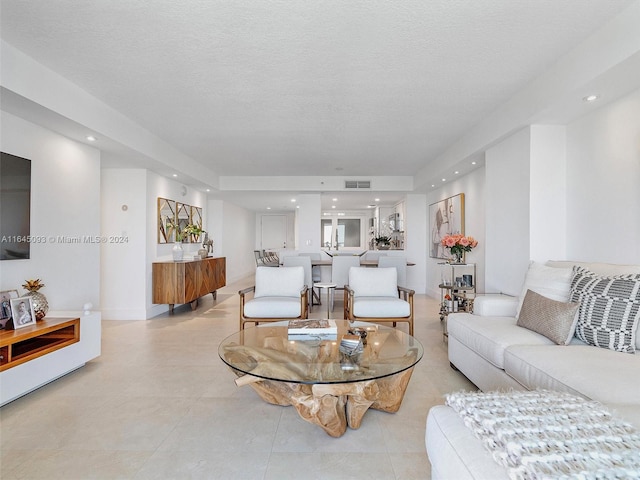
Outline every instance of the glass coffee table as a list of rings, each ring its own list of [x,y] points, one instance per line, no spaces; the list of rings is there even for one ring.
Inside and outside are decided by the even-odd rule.
[[[371,323],[333,320],[337,326],[337,335],[288,337],[288,321],[266,323],[245,329],[226,338],[219,346],[219,356],[237,376],[235,381],[238,386],[250,385],[264,401],[275,405],[293,405],[302,418],[321,427],[331,436],[338,437],[345,433],[347,427],[358,429],[364,415],[369,408],[390,412],[398,412],[414,367],[423,356],[423,347],[415,338],[397,329]],[[362,345],[354,354],[347,354],[360,338]]]

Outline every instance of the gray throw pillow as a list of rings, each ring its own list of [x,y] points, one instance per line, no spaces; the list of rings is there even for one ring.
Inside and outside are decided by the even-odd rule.
[[[531,290],[527,290],[517,322],[518,326],[528,329],[545,336],[558,345],[568,345],[574,335],[577,319],[578,303],[566,303],[550,299]]]

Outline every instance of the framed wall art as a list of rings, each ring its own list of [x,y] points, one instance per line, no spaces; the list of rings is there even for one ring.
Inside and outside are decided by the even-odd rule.
[[[447,249],[442,246],[441,239],[447,235],[460,234],[464,235],[464,194],[462,193],[446,198],[430,205],[429,208],[429,226],[430,230],[429,235],[430,240],[429,251],[430,258],[451,259],[451,255]]]

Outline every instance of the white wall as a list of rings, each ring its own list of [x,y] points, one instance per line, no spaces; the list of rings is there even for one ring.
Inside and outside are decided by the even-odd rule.
[[[146,169],[103,169],[101,173],[101,221],[103,234],[127,241],[120,243],[107,243],[103,245],[101,256],[101,276],[102,280],[101,295],[102,314],[104,319],[121,320],[142,319],[146,318],[147,299],[146,267],[147,227],[150,222],[147,217]]]
[[[523,274],[529,262],[530,177],[529,170],[531,136],[529,128],[524,128],[495,146],[487,150],[485,160],[486,183],[485,267],[485,293],[502,292],[518,296],[522,285]]]
[[[631,94],[568,125],[567,130],[567,160],[568,166],[567,189],[567,249],[569,259],[627,264],[640,264],[640,89]]]
[[[30,259],[2,261],[0,284],[2,290],[17,289],[21,294],[25,292],[21,287],[25,280],[39,278],[46,286],[41,290],[47,297],[51,310],[81,310],[84,303],[91,302],[97,310],[100,306],[100,244],[82,241],[83,237],[100,237],[100,154],[98,150],[76,142],[2,111],[1,117],[2,131],[0,147],[4,152],[30,159],[32,163],[31,204],[31,235],[41,237],[47,241],[32,244]],[[57,240],[58,236],[80,238],[79,243],[63,243]]]
[[[550,259],[566,259],[566,185],[567,179],[566,156],[566,127],[557,125],[533,125],[530,130],[531,138],[530,165],[530,187],[529,196],[530,216],[530,259],[540,262],[544,262]]]
[[[487,247],[487,243],[485,231],[486,214],[485,197],[485,168],[479,168],[439,188],[434,189],[427,194],[425,217],[424,222],[428,233],[430,223],[428,206],[441,200],[461,193],[465,194],[465,235],[473,236],[478,242],[478,246],[470,252],[465,255],[466,262],[476,264],[476,277],[474,281],[478,292],[485,292],[485,254]],[[429,238],[427,232],[423,246],[425,252],[427,280],[426,293],[436,298],[440,298],[440,291],[438,287],[441,281],[441,276],[443,272],[442,259],[435,259],[428,256],[428,244]],[[409,212],[407,212],[408,222],[414,223],[409,219]],[[408,229],[413,228],[409,224]]]
[[[218,255],[226,257],[226,264],[227,284],[231,283],[254,273],[256,267],[255,258],[253,253],[254,245],[259,234],[256,229],[256,219],[257,215],[253,212],[227,202],[222,202],[222,218],[221,225],[223,229],[221,238],[214,235],[214,242],[221,243],[221,249]]]
[[[297,196],[297,205],[296,226],[295,230],[296,236],[296,247],[299,252],[319,252],[321,249],[320,241],[321,235],[321,198],[320,194],[302,194]]]
[[[407,267],[407,286],[420,294],[426,293],[427,264],[428,252],[427,242],[428,236],[427,220],[428,215],[427,196],[423,194],[410,194],[405,197],[404,206],[403,219],[405,231],[405,242],[403,251],[398,251],[398,254],[406,256],[409,262],[415,263],[415,265]],[[390,251],[390,254],[395,252]]]

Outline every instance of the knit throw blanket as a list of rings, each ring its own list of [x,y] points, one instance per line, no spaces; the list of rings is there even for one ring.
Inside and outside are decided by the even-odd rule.
[[[629,424],[612,416],[608,410],[599,403],[582,399],[569,394],[542,390],[528,392],[497,392],[479,393],[461,392],[447,395],[445,403],[456,411],[462,418],[467,426],[492,454],[497,463],[507,468],[510,478],[515,480],[546,479],[640,479],[640,434]]]

